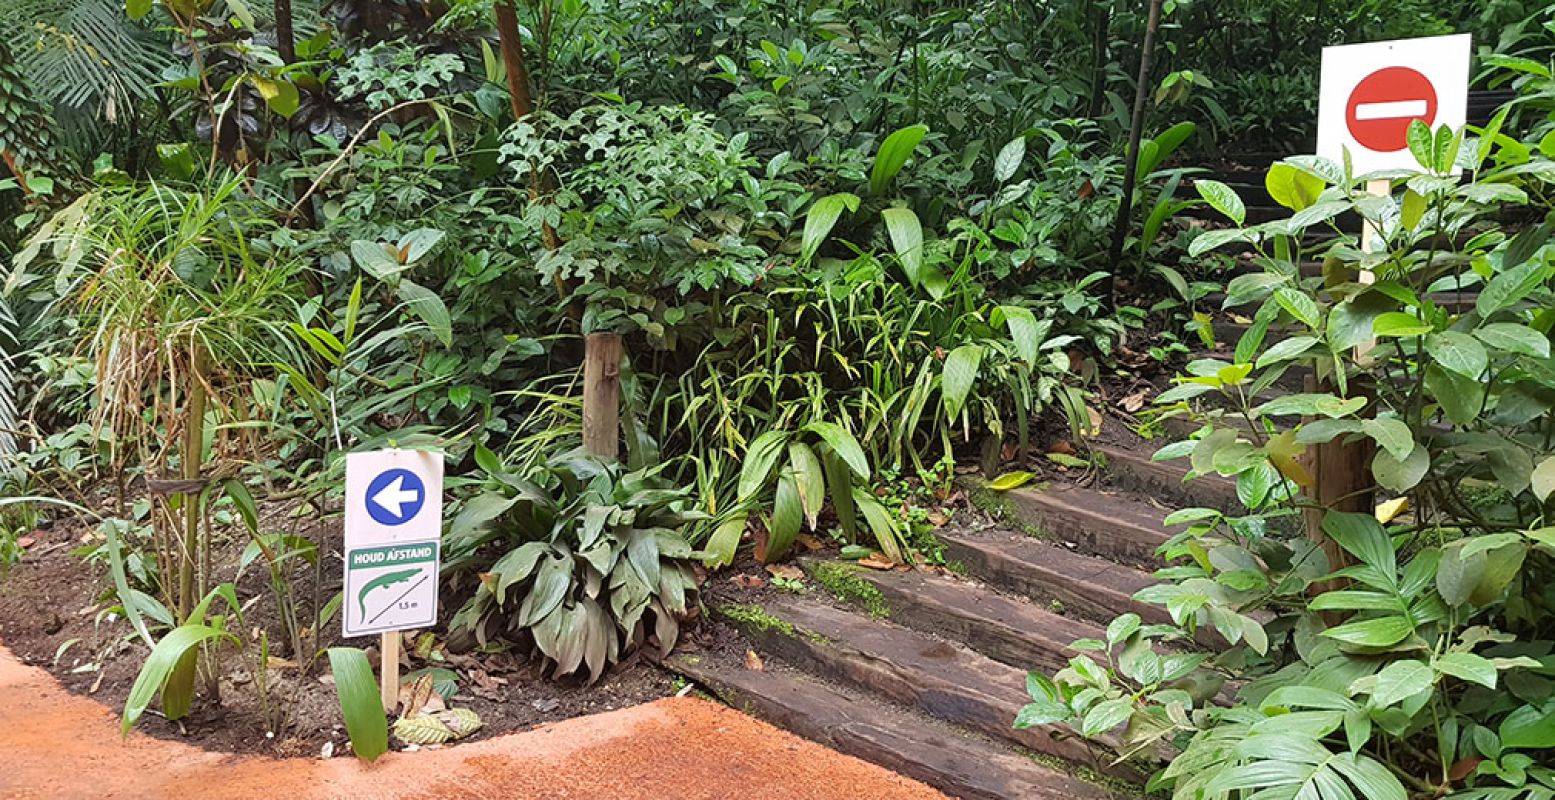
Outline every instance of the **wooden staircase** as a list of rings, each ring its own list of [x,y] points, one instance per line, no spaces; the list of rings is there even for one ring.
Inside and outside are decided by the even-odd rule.
[[[1026,673],[1061,669],[1074,654],[1067,645],[1080,638],[1105,638],[1104,625],[1118,614],[1133,611],[1149,621],[1167,621],[1164,609],[1134,601],[1135,592],[1156,582],[1149,573],[1162,565],[1154,551],[1171,534],[1161,523],[1171,507],[1188,504],[1237,509],[1234,485],[1218,478],[1184,483],[1183,467],[1149,461],[1148,450],[1097,447],[1106,472],[1098,487],[1033,487],[980,495],[994,508],[993,519],[959,520],[937,531],[950,570],[877,571],[830,559],[801,558],[810,588],[805,592],[767,595],[759,605],[724,603],[711,608],[764,663],[757,671],[726,650],[682,648],[665,664],[729,703],[787,730],[926,782],[957,798],[1054,798],[1081,800],[1143,796],[1141,774],[1113,763],[1107,743],[1086,741],[1057,726],[1017,730],[1012,722],[1026,700]]]

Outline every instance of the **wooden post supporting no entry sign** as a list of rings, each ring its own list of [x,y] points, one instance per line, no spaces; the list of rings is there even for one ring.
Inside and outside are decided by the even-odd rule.
[[[1304,519],[1308,537],[1321,545],[1332,571],[1344,567],[1346,556],[1342,548],[1324,534],[1321,527],[1325,509],[1363,513],[1371,512],[1375,505],[1375,488],[1370,472],[1370,463],[1375,454],[1375,443],[1369,438],[1362,437],[1353,442],[1347,442],[1341,437],[1314,447],[1311,457],[1310,471],[1313,477],[1312,498],[1319,507],[1305,509]],[[1363,221],[1359,246],[1363,253],[1372,253],[1375,230],[1369,221]],[[1388,179],[1368,181],[1366,191],[1371,195],[1388,196],[1391,189]],[[1375,275],[1369,270],[1361,270],[1356,277],[1361,284],[1375,283]],[[1355,347],[1356,357],[1362,357],[1372,348],[1374,341],[1369,341]],[[1319,593],[1339,588],[1330,582],[1314,587],[1315,592]],[[1308,392],[1320,389],[1313,378],[1309,378]]]
[[[619,449],[619,399],[620,393],[619,374],[622,351],[622,340],[620,334],[606,333],[595,333],[586,335],[585,350],[582,424],[585,451],[607,460],[617,460]]]

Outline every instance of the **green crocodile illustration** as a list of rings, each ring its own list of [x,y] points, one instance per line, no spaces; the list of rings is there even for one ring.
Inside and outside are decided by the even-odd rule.
[[[365,601],[368,594],[376,589],[383,588],[407,581],[424,571],[420,567],[385,573],[369,581],[358,593],[359,609],[362,617],[366,618]]]

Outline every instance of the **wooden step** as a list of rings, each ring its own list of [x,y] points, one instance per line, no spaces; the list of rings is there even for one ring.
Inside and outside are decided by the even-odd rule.
[[[1244,513],[1245,509],[1237,498],[1235,481],[1216,475],[1202,476],[1190,481],[1186,480],[1189,468],[1185,459],[1160,462],[1152,461],[1148,453],[1111,445],[1095,444],[1091,447],[1106,458],[1106,470],[1110,479],[1122,488],[1154,497],[1174,506],[1215,508],[1230,513]],[[1147,443],[1157,448],[1168,442]]]
[[[1095,753],[1108,751],[1107,745],[1082,741],[1058,725],[1016,730],[1012,723],[1027,697],[1025,670],[1006,665],[949,641],[875,618],[840,610],[817,599],[796,596],[775,598],[765,603],[757,616],[749,607],[720,606],[714,609],[756,644],[757,653],[776,655],[799,669],[852,685],[960,726],[1043,753],[1114,774],[1135,777],[1127,767],[1092,762]]]
[[[1170,538],[1161,522],[1168,512],[1134,497],[1077,486],[1064,486],[1045,489],[1022,487],[1001,493],[1007,506],[1020,522],[1039,531],[1043,537],[1055,543],[1070,545],[1079,552],[1151,569],[1162,566],[1156,550]]]
[[[664,665],[696,682],[732,706],[800,736],[921,781],[954,797],[981,800],[1098,800],[1139,796],[1114,784],[1110,789],[1038,762],[1008,746],[866,694],[842,690],[770,660],[760,672],[711,654],[676,652]]]
[[[870,570],[845,561],[811,559],[803,562],[814,580],[844,600],[906,627],[939,635],[1003,663],[1026,670],[1037,669],[1049,673],[1064,668],[1075,653],[1068,646],[1078,639],[1106,639],[1103,627],[1053,613],[1022,597],[1007,596],[977,582],[916,570],[905,572]]]
[[[936,534],[945,547],[946,560],[963,564],[969,573],[993,585],[1020,594],[1048,607],[1104,625],[1120,614],[1133,612],[1150,622],[1170,622],[1165,609],[1133,600],[1133,594],[1158,582],[1142,570],[1074,552],[1063,546],[1000,530],[976,532],[944,528]]]

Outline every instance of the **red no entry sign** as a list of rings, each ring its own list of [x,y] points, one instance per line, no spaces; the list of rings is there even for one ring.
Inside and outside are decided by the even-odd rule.
[[[1435,129],[1445,125],[1457,130],[1465,124],[1471,47],[1469,34],[1324,47],[1322,54],[1316,153],[1337,163],[1350,163],[1358,177],[1382,170],[1417,170],[1421,167],[1407,147],[1407,134],[1410,124],[1418,118]]]
[[[1394,66],[1378,70],[1363,78],[1350,93],[1346,109],[1346,125],[1354,140],[1369,149],[1384,153],[1404,150],[1407,146],[1406,132],[1413,120],[1420,119],[1430,126],[1435,120],[1437,108],[1437,93],[1430,80],[1417,70],[1408,67]]]

